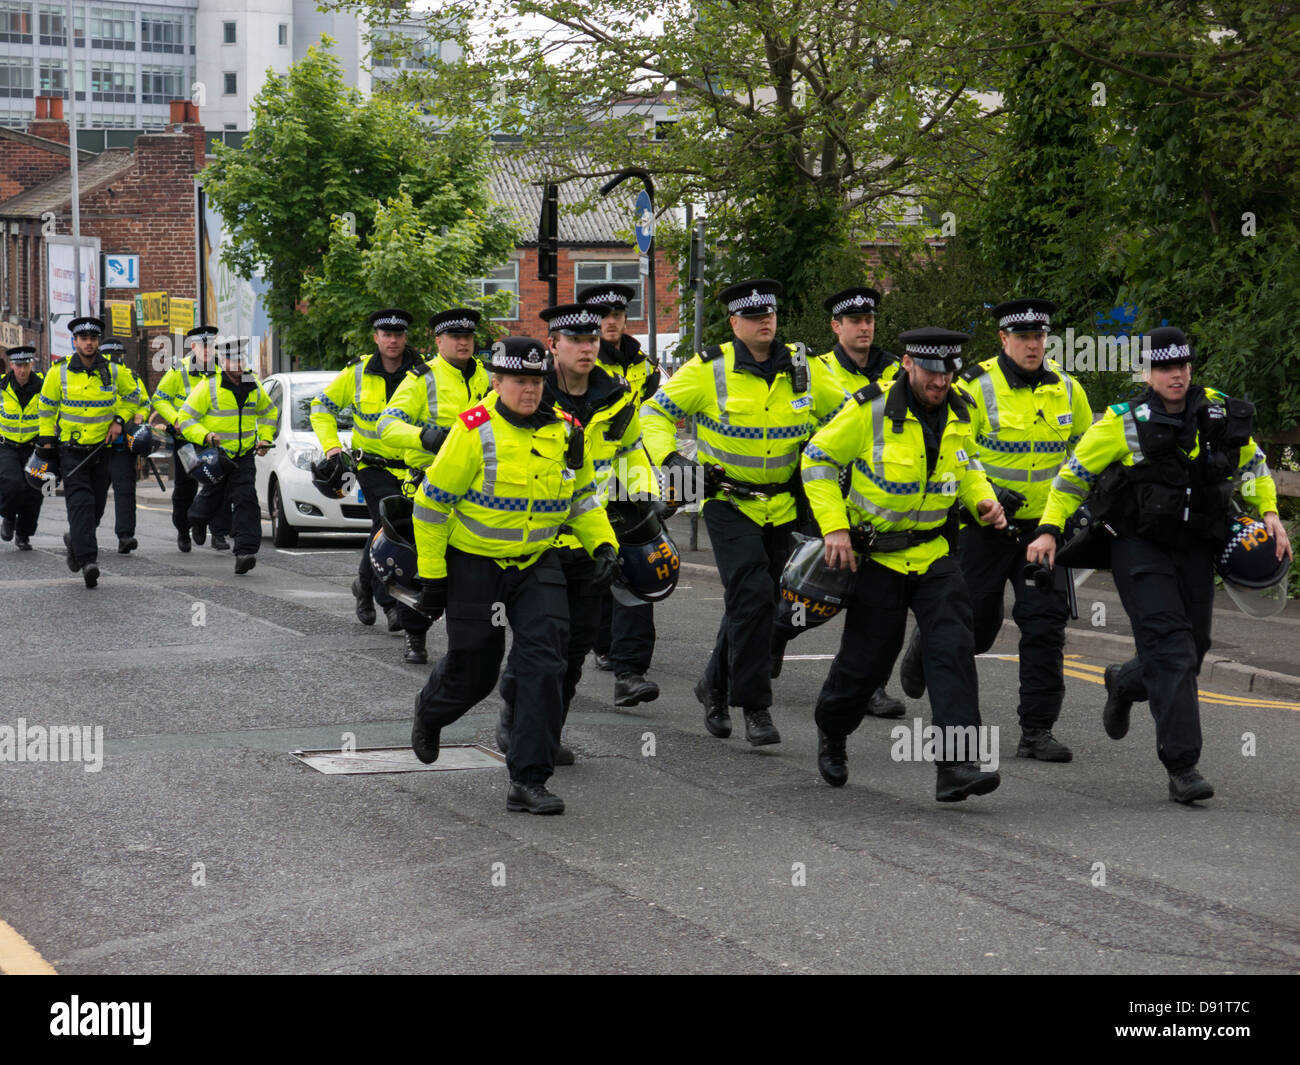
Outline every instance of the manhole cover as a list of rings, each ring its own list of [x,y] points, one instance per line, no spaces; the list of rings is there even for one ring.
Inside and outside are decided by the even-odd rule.
[[[505,765],[505,758],[500,753],[477,744],[442,745],[438,761],[428,765],[421,763],[409,747],[361,748],[351,752],[336,750],[292,751],[294,757],[321,773],[330,774],[365,774],[465,770],[498,768]]]

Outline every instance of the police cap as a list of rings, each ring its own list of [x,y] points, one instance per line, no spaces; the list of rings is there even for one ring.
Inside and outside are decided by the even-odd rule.
[[[609,306],[593,305],[578,303],[550,307],[541,311],[539,317],[546,323],[550,332],[557,332],[572,336],[589,336],[599,334],[602,318],[612,310]]]
[[[373,312],[368,318],[368,322],[374,330],[379,330],[404,333],[409,329],[413,319],[412,315],[402,309],[391,308]]]
[[[1152,330],[1145,336],[1150,345],[1149,360],[1152,365],[1169,365],[1194,361],[1194,354],[1183,332],[1176,327],[1164,326]]]
[[[1050,332],[1050,317],[1057,309],[1056,304],[1049,300],[1033,298],[1008,300],[995,306],[992,310],[992,315],[997,319],[999,331],[1015,333],[1043,333]]]
[[[904,351],[921,368],[933,373],[953,373],[961,369],[962,361],[960,357],[963,345],[971,339],[969,334],[936,327],[926,327],[902,332],[898,337],[905,344]]]
[[[89,336],[100,337],[104,331],[105,325],[101,319],[91,316],[83,316],[71,320],[68,326],[70,333],[74,336]]]
[[[544,345],[535,339],[525,336],[508,336],[494,343],[486,361],[487,367],[491,373],[528,376],[542,376],[551,370],[551,360]]]
[[[18,346],[9,348],[5,352],[5,356],[11,364],[29,364],[34,360],[36,353],[35,347],[29,346]]]
[[[744,317],[762,317],[777,310],[777,297],[784,293],[783,285],[778,281],[770,279],[752,279],[736,283],[723,289],[719,295],[720,301],[726,305],[729,314]]]
[[[465,308],[453,308],[430,317],[430,324],[435,336],[447,334],[452,335],[474,335],[481,318],[481,313],[477,310]]]
[[[613,283],[602,283],[583,288],[577,294],[577,301],[581,303],[604,306],[614,311],[625,311],[636,295],[636,290],[630,286]]]
[[[863,286],[854,286],[842,290],[828,297],[824,302],[825,309],[834,317],[846,315],[876,315],[881,298],[879,291],[872,288]]]

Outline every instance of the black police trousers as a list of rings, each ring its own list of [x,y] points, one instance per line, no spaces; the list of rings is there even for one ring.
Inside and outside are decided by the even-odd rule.
[[[115,446],[108,448],[110,478],[114,499],[114,510],[115,514],[114,531],[119,540],[134,537],[136,521],[136,478],[137,469],[136,456],[125,445]]]
[[[1214,595],[1213,544],[1205,542],[1171,548],[1136,536],[1119,536],[1112,546],[1112,573],[1132,628],[1138,654],[1120,667],[1118,694],[1135,701],[1149,700],[1149,708],[1155,722],[1158,758],[1172,772],[1196,765],[1203,749],[1196,681],[1202,661],[1210,646]]]
[[[703,505],[703,514],[719,574],[724,585],[724,614],[703,679],[710,692],[724,694],[727,705],[750,709],[767,708],[772,702],[770,670],[773,633],[786,642],[796,634],[787,626],[776,626],[780,576],[789,558],[793,522],[775,526],[760,526],[726,501],[710,500]]]
[[[981,724],[970,597],[959,570],[950,555],[936,560],[924,573],[903,574],[868,559],[859,566],[847,605],[841,644],[816,702],[815,719],[820,730],[839,738],[851,734],[863,720],[870,695],[887,680],[903,642],[908,609],[915,615],[922,639],[923,663],[934,724],[937,728],[975,726]]]
[[[224,525],[233,537],[233,552],[237,555],[255,555],[259,549],[262,535],[260,507],[256,495],[254,454],[249,453],[235,460],[235,467],[216,488],[205,487],[198,492],[189,512],[192,523],[207,525],[215,533]]]
[[[96,452],[92,447],[59,444],[59,462],[62,475],[73,560],[81,566],[98,561],[96,529],[105,512],[110,479],[109,456],[106,446]]]
[[[0,517],[13,523],[17,536],[30,537],[36,530],[40,510],[44,497],[41,491],[32,487],[26,480],[24,468],[34,449],[32,444],[14,445],[8,442],[0,442]]]
[[[561,688],[565,667],[565,644],[569,620],[565,576],[556,552],[550,550],[528,568],[501,567],[495,560],[448,547],[447,554],[448,585],[445,611],[448,651],[434,667],[416,701],[416,713],[427,728],[440,729],[452,724],[489,694],[496,683],[505,648],[505,620],[513,634],[512,660],[521,682],[516,695],[507,760],[511,781],[528,784],[543,784],[551,777],[563,719]]]
[[[1020,631],[1019,650],[1020,699],[1018,713],[1022,729],[1050,729],[1059,717],[1064,696],[1064,660],[1065,628],[1069,612],[1065,581],[1070,578],[1064,566],[1054,570],[1054,587],[1044,591],[1024,579],[1025,548],[1034,538],[1032,531],[1023,531],[1014,539],[1005,532],[982,526],[968,526],[960,533],[958,562],[970,595],[974,621],[974,654],[983,654],[992,646],[1003,623],[1005,585],[1010,579],[1014,597],[1012,616]]]
[[[381,528],[380,503],[384,497],[401,494],[401,483],[392,471],[382,467],[364,466],[356,471],[356,478],[371,519],[371,529],[361,553],[358,575],[362,588],[370,593],[382,611],[396,606],[398,619],[404,630],[417,634],[428,631],[431,623],[428,617],[397,601],[390,595],[374,572],[369,555],[370,541]]]
[[[629,607],[610,596],[611,608],[611,635],[608,654],[615,675],[632,674],[644,675],[650,668],[656,640],[656,633],[654,617],[654,603],[644,603]]]
[[[562,722],[566,719],[571,701],[581,677],[585,657],[592,650],[598,630],[602,589],[593,589],[592,580],[597,563],[582,548],[561,548],[554,550],[565,578],[568,621],[565,649],[566,665],[561,688],[563,713]],[[516,706],[519,678],[523,672],[523,684],[529,683],[528,675],[518,668],[513,647],[501,679],[500,694],[507,708]]]

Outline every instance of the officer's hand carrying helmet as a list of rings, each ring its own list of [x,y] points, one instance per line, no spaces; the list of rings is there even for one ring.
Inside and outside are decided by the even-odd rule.
[[[1286,556],[1279,560],[1276,556],[1277,540],[1263,523],[1243,515],[1234,518],[1227,540],[1221,545],[1215,556],[1215,568],[1223,580],[1225,589],[1241,611],[1251,617],[1264,618],[1275,616],[1283,611],[1288,599],[1288,582],[1290,559]]]
[[[128,442],[128,447],[131,453],[136,456],[149,456],[156,447],[156,440],[152,429],[146,422],[136,425],[129,423],[125,432]]]
[[[382,499],[379,504],[381,527],[371,538],[368,548],[370,564],[375,575],[392,597],[416,610],[419,593],[417,552],[414,542],[413,513],[413,500],[403,495],[391,495]]]
[[[42,457],[42,448],[36,448],[28,458],[24,467],[24,476],[26,481],[33,489],[47,493],[52,491],[58,477],[58,466],[57,451],[52,458],[48,456]]]
[[[611,587],[615,600],[626,606],[660,602],[666,599],[676,587],[680,571],[680,558],[674,543],[664,528],[652,502],[642,502],[613,500],[607,505],[607,514],[618,541],[619,570]]]
[[[321,459],[311,464],[312,481],[315,486],[326,498],[341,499],[346,494],[345,485],[347,474],[355,469],[355,464],[349,451],[344,450],[331,457]]]
[[[186,443],[177,453],[183,467],[188,474],[201,485],[212,487],[219,485],[225,478],[227,471],[221,450],[216,446],[199,449],[191,443]]]
[[[824,540],[795,534],[796,545],[782,574],[778,612],[778,622],[795,629],[813,628],[827,622],[842,609],[849,595],[855,575],[848,567],[834,569],[825,563]]]

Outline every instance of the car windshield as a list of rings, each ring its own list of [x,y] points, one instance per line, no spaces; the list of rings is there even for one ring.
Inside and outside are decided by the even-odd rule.
[[[323,382],[319,384],[297,384],[292,387],[292,409],[291,428],[296,431],[311,431],[310,415],[312,402],[323,390],[329,382]],[[351,430],[353,426],[351,410],[335,415],[339,431]]]

